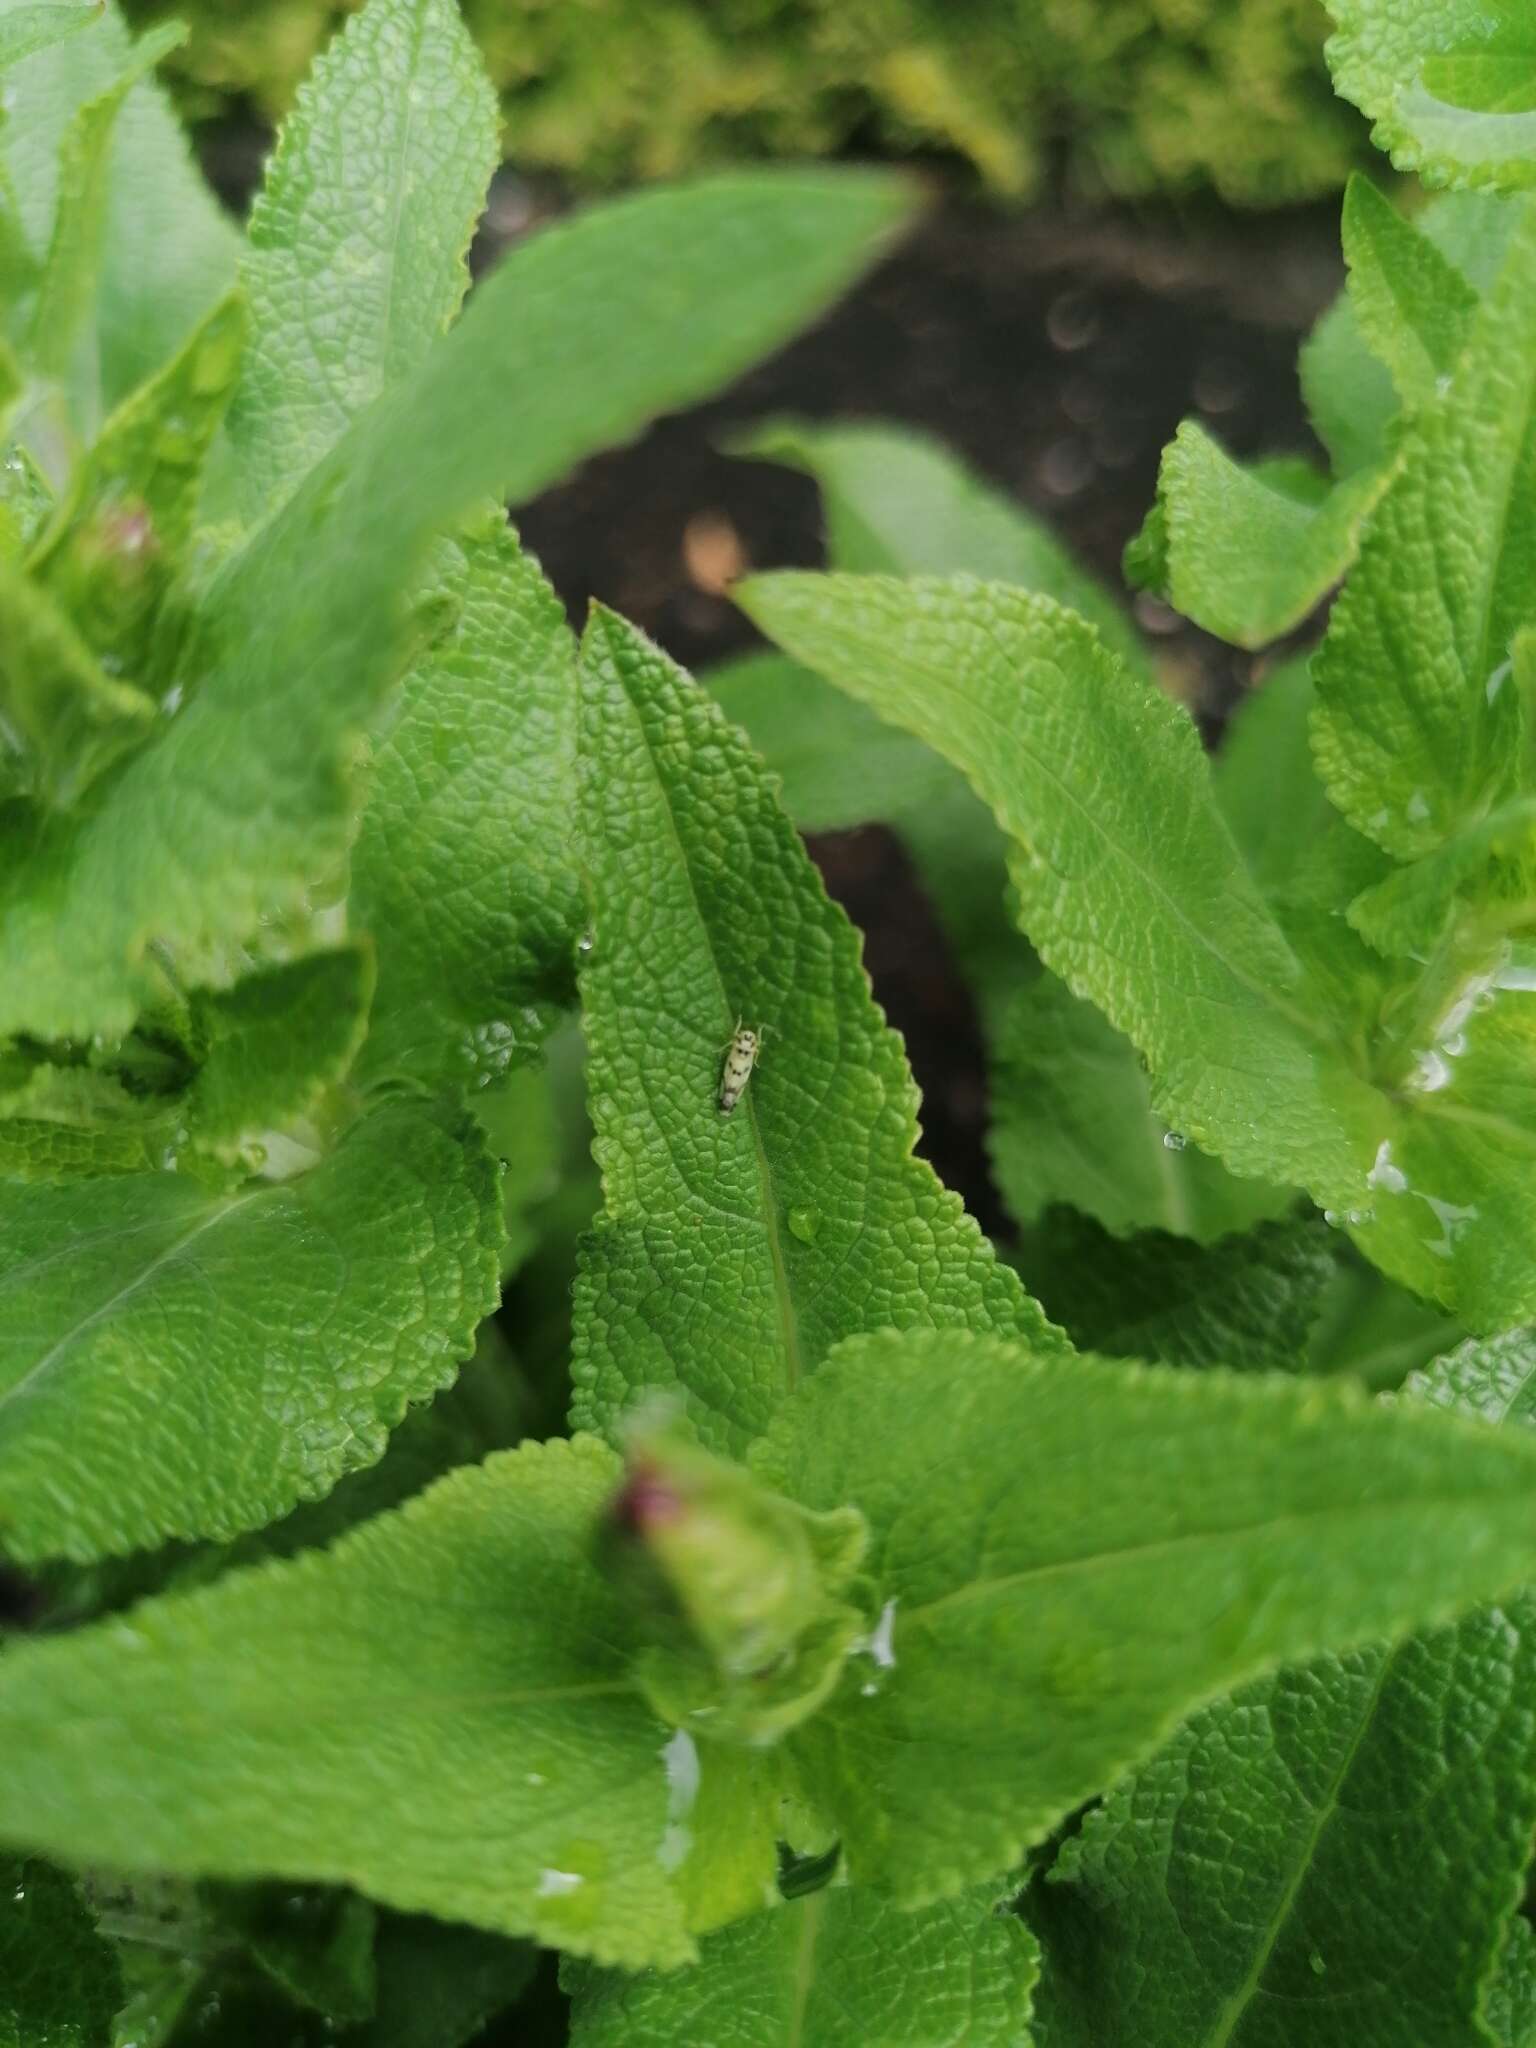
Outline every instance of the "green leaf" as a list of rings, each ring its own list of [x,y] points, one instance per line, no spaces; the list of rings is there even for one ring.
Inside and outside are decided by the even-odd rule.
[[[481,530],[446,553],[433,593],[451,612],[451,625],[408,672],[396,714],[376,749],[364,816],[352,859],[349,919],[372,936],[379,956],[379,985],[361,1071],[366,1077],[410,1076],[436,1084],[492,1079],[544,1036],[553,1003],[568,1000],[581,902],[570,837],[575,801],[576,648],[562,608],[498,509]]]
[[[1536,1573],[1536,1528],[1530,1512],[1536,1441],[1405,1406],[1376,1408],[1347,1386],[1044,1357],[992,1339],[932,1332],[856,1339],[787,1402],[753,1457],[761,1478],[815,1509],[852,1503],[871,1523],[870,1600],[882,1604],[881,1655],[852,1660],[840,1692],[787,1742],[796,1776],[842,1841],[851,1877],[917,1904],[1007,1868],[1085,1799],[1164,1739],[1178,1716],[1280,1662],[1372,1641],[1502,1595]]]
[[[1484,1989],[1483,2017],[1496,2048],[1531,2048],[1536,2041],[1536,1934],[1529,1921],[1518,1915],[1511,1920],[1496,1972]]]
[[[1044,1305],[1082,1350],[1198,1367],[1225,1365],[1249,1371],[1300,1371],[1307,1361],[1308,1340],[1336,1264],[1322,1219],[1268,1223],[1203,1247],[1161,1230],[1143,1231],[1128,1239],[1116,1239],[1087,1217],[1055,1209],[1023,1244],[1020,1267]]]
[[[806,670],[766,657],[749,657],[730,672],[707,679],[731,715],[742,720],[769,766],[785,778],[785,803],[804,830],[831,830],[878,819],[895,827],[911,852],[990,1031],[997,1029],[1008,999],[1030,975],[1032,964],[1005,914],[1003,844],[983,805],[939,755],[880,724]],[[1143,652],[1121,606],[1076,563],[1044,523],[974,476],[942,445],[910,432],[869,425],[830,427],[783,420],[753,431],[734,445],[735,452],[777,460],[814,476],[821,490],[832,567],[843,570],[904,575],[966,571],[1041,591],[1078,610],[1133,667],[1144,666]]]
[[[1512,239],[1503,270],[1475,316],[1468,344],[1445,395],[1421,411],[1405,433],[1399,469],[1362,539],[1358,564],[1336,606],[1313,671],[1319,697],[1313,732],[1319,766],[1334,801],[1356,828],[1401,859],[1430,852],[1503,794],[1515,756],[1516,692],[1506,688],[1513,634],[1524,621],[1536,562],[1536,212],[1526,210]]]
[[[92,1176],[143,1172],[158,1166],[170,1143],[170,1124],[145,1121],[102,1127],[82,1127],[59,1119],[7,1116],[0,1120],[0,1177],[26,1182],[65,1182]]]
[[[1228,723],[1213,770],[1216,801],[1260,891],[1271,900],[1286,890],[1305,856],[1336,816],[1316,772],[1310,746],[1310,720],[1314,699],[1308,659],[1303,655],[1281,664],[1240,703]]]
[[[1479,295],[1431,239],[1401,215],[1375,185],[1358,173],[1351,175],[1344,201],[1341,230],[1349,276],[1348,290],[1368,346],[1389,368],[1404,406],[1413,408],[1434,398],[1441,378],[1450,375],[1466,340]]]
[[[154,1096],[143,1098],[130,1094],[117,1075],[96,1069],[41,1061],[21,1083],[0,1096],[0,1174],[22,1180],[56,1181],[101,1174],[143,1172],[161,1166],[174,1147],[178,1127],[177,1102]]]
[[[185,136],[156,84],[146,78],[131,91],[116,124],[112,148],[103,253],[94,325],[100,397],[86,411],[110,410],[164,363],[232,282],[239,236],[195,170]],[[111,87],[130,62],[132,45],[116,7],[100,9],[97,29],[39,50],[16,67],[12,88],[28,117],[7,129],[6,156],[27,238],[34,250],[46,249],[54,232],[59,193],[61,144],[78,109]],[[29,10],[24,0],[0,0],[0,25]]]
[[[1000,491],[981,481],[939,443],[908,431],[861,424],[828,427],[788,420],[770,422],[733,443],[733,452],[776,460],[813,476],[821,489],[832,568],[851,572],[905,575],[967,573],[1039,592],[1078,612],[1097,628],[1104,643],[1134,667],[1145,668],[1145,652],[1122,606],[1080,565],[1046,525]]]
[[[1323,1298],[1309,1348],[1308,1371],[1349,1375],[1375,1390],[1399,1387],[1408,1373],[1421,1368],[1458,1341],[1462,1333],[1453,1320],[1395,1285],[1343,1245],[1345,1255],[1337,1261],[1335,1274]]]
[[[1159,548],[1154,560],[1159,590],[1177,610],[1211,633],[1243,648],[1263,648],[1301,623],[1342,577],[1355,556],[1363,524],[1386,484],[1385,470],[1359,470],[1331,488],[1304,467],[1285,461],[1246,468],[1231,459],[1197,421],[1186,419],[1164,451],[1158,481]]]
[[[1354,306],[1342,291],[1316,324],[1298,354],[1298,373],[1308,417],[1328,452],[1334,474],[1341,480],[1385,463],[1390,453],[1399,403],[1390,372],[1366,344]]]
[[[118,669],[161,685],[169,678],[145,673],[154,666],[151,627],[172,575],[184,566],[198,505],[204,465],[238,375],[244,327],[244,305],[233,294],[218,304],[166,366],[120,405],[74,473],[69,489],[27,563],[46,583],[97,651],[111,653]]]
[[[251,348],[229,427],[239,460],[241,509],[252,523],[281,501],[379,392],[415,370],[456,313],[469,283],[464,257],[498,154],[497,109],[482,63],[456,8],[446,0],[371,0],[333,39],[317,61],[284,125],[250,218],[240,274],[252,307]]]
[[[701,679],[731,720],[742,725],[767,768],[779,779],[785,806],[802,832],[840,831],[877,820],[892,827],[905,843],[988,1027],[996,1027],[1010,993],[1033,977],[1034,965],[1006,908],[1005,843],[989,812],[958,773],[934,751],[883,721],[810,670],[769,651],[745,656],[709,672]]]
[[[1476,2020],[1480,1991],[1519,1896],[1536,1814],[1536,1733],[1528,1707],[1536,1674],[1536,1597],[1527,1592],[1445,1629],[1289,1670],[1198,1713],[1162,1752],[1113,1789],[1032,1896],[1030,1917],[1046,1948],[1039,2035],[1048,2048],[1090,2048],[1129,2039],[1150,2048],[1338,2048],[1365,2041],[1412,2041],[1419,2048],[1466,2048],[1484,2038]],[[1536,1348],[1527,1336],[1464,1349],[1417,1391],[1469,1413],[1528,1425],[1536,1411]]]
[[[41,271],[29,342],[31,359],[44,376],[62,381],[69,371],[78,338],[85,329],[95,294],[108,209],[108,171],[114,126],[130,92],[168,52],[186,39],[185,25],[171,23],[150,32],[135,44],[127,66],[108,88],[81,106],[66,131],[61,150],[57,204],[52,237]]]
[[[142,1603],[128,1616],[67,1637],[10,1647],[0,1664],[0,1745],[29,1764],[0,1783],[0,1837],[50,1844],[70,1860],[232,1878],[269,1875],[353,1886],[382,1903],[558,1945],[620,1967],[681,1964],[694,1953],[660,1854],[669,1817],[662,1730],[626,1676],[634,1644],[625,1612],[590,1557],[595,1520],[620,1470],[612,1452],[590,1440],[525,1447],[449,1477],[404,1508],[370,1522],[326,1552],[230,1575],[211,1588]]]
[[[781,1399],[843,1336],[877,1326],[988,1329],[1050,1341],[1043,1318],[927,1164],[914,1160],[917,1097],[898,1042],[872,1002],[856,934],[826,892],[756,761],[704,694],[630,625],[599,610],[584,641],[579,755],[581,842],[594,939],[581,976],[589,1103],[607,1205],[578,1277],[573,1369],[575,1423],[612,1433],[626,1407],[658,1388],[676,1388],[706,1445],[739,1452],[762,1430]],[[737,1109],[723,1116],[718,1104],[725,1047],[741,1021],[760,1032],[763,1051]]]
[[[77,831],[42,831],[29,818],[0,819],[0,1034],[25,1030],[44,1038],[126,1030],[143,995],[135,965],[153,936],[215,969],[227,943],[302,901],[305,885],[338,869],[349,845],[357,738],[396,676],[402,600],[430,538],[493,491],[527,497],[583,455],[729,376],[833,297],[901,221],[905,200],[891,179],[853,174],[778,172],[726,177],[595,209],[518,247],[420,369],[378,400],[218,580],[182,664],[187,702]],[[156,820],[153,855],[144,856],[144,818]]]
[[[1408,1010],[1408,1025],[1397,1035],[1404,1057],[1371,1173],[1369,1206],[1351,1219],[1354,1239],[1388,1274],[1421,1294],[1435,1296],[1472,1329],[1495,1330],[1536,1315],[1536,1279],[1529,1250],[1536,1239],[1536,1009],[1529,997],[1536,980],[1536,959],[1527,945],[1496,954],[1491,964],[1458,968],[1446,986],[1428,978],[1426,997]],[[1423,1037],[1410,1036],[1415,1017],[1423,1027]]]
[[[318,953],[247,976],[227,991],[197,994],[192,1002],[196,1030],[208,1049],[185,1108],[194,1141],[232,1159],[250,1134],[305,1114],[326,1087],[345,1076],[367,1030],[373,975],[372,955],[366,947],[356,944]]]
[[[374,1906],[354,1893],[320,1888],[297,1890],[291,1885],[207,1888],[221,1925],[236,1932],[253,1963],[291,1999],[338,2026],[367,2021],[375,2011],[377,1996],[374,1943],[377,1916]]]
[[[39,1859],[0,1857],[0,2048],[106,2048],[111,2038],[111,2023],[121,1995],[120,1972],[111,1947],[97,1934],[92,1917],[70,1878]]]
[[[5,765],[10,782],[58,811],[72,808],[104,770],[143,742],[155,720],[156,704],[143,691],[108,675],[46,592],[14,565],[0,558],[0,738],[9,757]]]
[[[1428,183],[1510,190],[1536,183],[1536,36],[1521,0],[1411,0],[1387,8],[1375,0],[1327,0],[1338,30],[1326,47],[1336,90],[1373,119],[1372,137],[1401,170],[1418,171]]]
[[[1055,975],[1041,974],[1012,1000],[999,1033],[989,1143],[994,1173],[1011,1214],[1019,1223],[1032,1223],[1050,1204],[1065,1204],[1091,1215],[1113,1233],[1155,1229],[1206,1243],[1284,1209],[1293,1197],[1258,1180],[1240,1180],[1165,1125],[1153,1107],[1153,1084],[1134,1047],[1092,1004],[1078,999]]]
[[[102,19],[101,8],[87,0],[72,0],[72,4],[38,4],[18,5],[6,16],[0,19],[0,71]]]
[[[1429,959],[1447,927],[1463,914],[1494,910],[1501,892],[1495,885],[1503,868],[1521,900],[1530,897],[1536,863],[1536,797],[1525,796],[1500,805],[1421,858],[1392,869],[1384,879],[1358,894],[1348,905],[1348,921],[1381,953],[1422,963]],[[1474,906],[1461,899],[1466,890],[1479,899]],[[1517,653],[1515,664],[1517,679],[1522,665]]]
[[[787,2042],[830,2048],[1014,2048],[1025,2039],[1037,1954],[1023,1923],[996,1903],[996,1885],[905,1915],[868,1891],[833,1886],[727,1929],[703,1943],[699,1967],[682,1973],[625,1977],[584,1968],[573,1971],[572,2048],[780,2048]]]
[[[376,1944],[377,2014],[366,2026],[345,2037],[345,2048],[459,2048],[479,2033],[484,2022],[517,1999],[533,1974],[538,1954],[531,1945],[422,1917],[385,1914],[381,1918]]]
[[[1168,1125],[1220,1156],[1235,1172],[1304,1185],[1323,1201],[1359,1195],[1361,1090],[1323,1035],[1303,969],[1255,889],[1216,809],[1198,737],[1186,712],[1116,664],[1089,627],[1047,600],[964,578],[896,584],[886,579],[786,574],[752,579],[738,595],[752,616],[793,654],[942,751],[964,771],[1010,835],[1020,921],[1046,961],[1077,995],[1093,1001],[1143,1052],[1154,1076],[1153,1107]]]
[[[450,1382],[455,1362],[471,1352],[475,1323],[495,1305],[500,1224],[494,1172],[463,1115],[403,1103],[383,1107],[352,1129],[332,1156],[299,1178],[218,1195],[174,1173],[93,1180],[55,1188],[0,1186],[0,1306],[0,1544],[21,1561],[62,1554],[83,1561],[179,1536],[233,1537],[326,1490],[346,1470],[375,1461],[408,1405]]]
[[[503,1280],[521,1268],[543,1241],[547,1205],[568,1191],[562,1169],[556,1104],[550,1076],[544,1067],[527,1066],[512,1070],[502,1080],[473,1091],[468,1100],[492,1151],[503,1162],[502,1201],[505,1236],[502,1258]]]

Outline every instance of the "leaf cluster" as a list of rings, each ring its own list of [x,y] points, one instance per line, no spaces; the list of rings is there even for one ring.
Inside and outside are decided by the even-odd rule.
[[[1346,579],[1316,648],[1276,666],[1212,766],[1119,609],[1037,525],[934,448],[882,429],[765,425],[750,452],[810,470],[824,495],[832,572],[753,577],[738,596],[779,647],[698,684],[625,620],[598,608],[579,638],[501,508],[725,378],[817,314],[902,225],[908,195],[862,173],[739,174],[596,208],[518,246],[467,302],[464,257],[496,151],[493,98],[449,0],[371,0],[322,55],[283,131],[243,237],[199,187],[147,71],[166,44],[66,6],[0,8],[9,118],[0,139],[0,1550],[30,1588],[0,1668],[0,2041],[462,2043],[524,1992],[537,1943],[561,1950],[576,2042],[1039,2043],[1527,2039],[1533,1962],[1518,1904],[1536,1809],[1533,1245],[1531,637],[1536,221],[1523,197],[1455,194],[1413,222],[1364,185],[1345,200],[1350,287],[1305,356],[1329,477],[1240,468],[1189,428],[1172,447],[1133,570],[1239,645],[1277,642]],[[994,1163],[1018,1233],[1000,1251],[920,1156],[914,1081],[799,833],[872,819],[903,835],[976,996],[992,1067]],[[760,1049],[739,1101],[721,1109],[721,1059],[744,1023]]]

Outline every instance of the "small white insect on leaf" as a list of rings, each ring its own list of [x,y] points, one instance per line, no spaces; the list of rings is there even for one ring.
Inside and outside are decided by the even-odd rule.
[[[727,1048],[718,1099],[721,1114],[728,1114],[735,1108],[752,1074],[760,1048],[760,1032],[752,1028],[741,1026],[739,1022]]]

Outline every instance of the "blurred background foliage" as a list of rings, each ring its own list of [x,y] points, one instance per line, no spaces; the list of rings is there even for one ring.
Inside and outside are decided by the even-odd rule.
[[[758,157],[933,154],[965,162],[985,189],[1026,198],[1049,181],[1088,198],[1213,191],[1230,204],[1268,208],[1335,190],[1365,147],[1364,123],[1331,94],[1321,52],[1328,25],[1320,0],[462,0],[502,96],[506,150],[524,170],[556,170],[578,186],[603,187]],[[191,21],[192,39],[168,67],[188,117],[199,122],[239,108],[272,119],[282,114],[317,49],[347,9],[327,0],[128,0],[139,23],[170,15]]]

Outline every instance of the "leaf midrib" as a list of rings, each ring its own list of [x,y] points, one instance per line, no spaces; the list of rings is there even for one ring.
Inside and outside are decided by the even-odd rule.
[[[823,1890],[805,1900],[795,1959],[795,1965],[785,2039],[785,2048],[804,2048],[806,2015],[815,1978],[815,1954],[825,1912],[827,1893]]]
[[[961,693],[946,676],[923,663],[918,670],[925,688],[952,713],[977,714],[1006,745],[1004,754],[1018,748],[1087,828],[1093,840],[1133,873],[1203,951],[1267,1013],[1283,1019],[1309,1043],[1329,1042],[1327,1033],[1310,1014],[1278,1000],[1273,987],[1250,977],[1230,959],[1214,939],[1196,923],[1131,849],[1121,843],[1014,727],[980,696]],[[942,751],[997,819],[1008,840],[1027,857],[1032,843],[1028,832],[1014,821],[1011,795],[1000,805],[981,785],[972,768],[962,764],[874,693],[849,691],[892,724]],[[1294,969],[1298,983],[1305,985],[1305,970],[1250,881],[1244,907],[1256,913]],[[856,628],[845,636],[866,657],[873,655],[883,663],[890,659],[890,641],[881,635],[873,645]],[[1247,871],[1213,800],[1216,822],[1232,846],[1231,880],[1242,897]],[[1125,662],[1105,646],[1105,658],[1129,676]],[[1062,665],[1047,655],[1036,657],[1059,674]]]
[[[1111,1547],[1088,1554],[1028,1567],[992,1578],[972,1580],[930,1600],[903,1609],[902,1617],[907,1627],[951,1607],[1006,1594],[1020,1586],[1141,1559],[1180,1553],[1199,1545],[1220,1545],[1274,1531],[1303,1529],[1329,1521],[1367,1522],[1375,1516],[1404,1514],[1411,1508],[1418,1513],[1441,1506],[1470,1509],[1479,1503],[1464,1494],[1419,1494],[1410,1502],[1407,1497],[1389,1502],[1334,1503],[1312,1509],[1279,1514],[1222,1528],[1207,1528],[1143,1543]],[[1520,1583],[1520,1567],[1514,1566],[1507,1584]]]
[[[0,1391],[0,1410],[30,1390],[54,1366],[62,1355],[94,1324],[106,1318],[169,1263],[181,1256],[193,1242],[272,1190],[268,1187],[259,1187],[244,1196],[218,1201],[211,1214],[204,1215],[146,1266],[128,1280],[110,1297],[89,1310],[57,1338],[52,1347],[9,1387]]]
[[[771,1167],[768,1160],[749,1085],[738,1104],[736,1114],[747,1112],[758,1173],[763,1224],[781,1334],[786,1392],[793,1389],[804,1375],[804,1357],[797,1310],[790,1285]],[[731,1015],[731,1007],[690,862],[680,833],[669,789],[653,748],[643,710],[629,690],[619,649],[605,627],[608,658],[631,712],[642,743],[697,923],[705,941],[723,1014]]]
[[[1339,1805],[1342,1790],[1369,1729],[1388,1677],[1398,1661],[1398,1652],[1382,1655],[1369,1698],[1365,1703],[1348,1746],[1317,1805],[1288,1880],[1257,1945],[1243,1981],[1229,1995],[1203,2048],[1229,2048],[1236,2028],[1252,2000],[1298,1898],[1320,1842]]]

